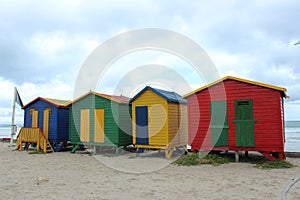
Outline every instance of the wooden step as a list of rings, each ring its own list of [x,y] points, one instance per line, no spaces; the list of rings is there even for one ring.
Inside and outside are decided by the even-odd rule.
[[[46,153],[50,153],[54,152],[54,151],[50,143],[48,142],[47,141],[46,148]]]

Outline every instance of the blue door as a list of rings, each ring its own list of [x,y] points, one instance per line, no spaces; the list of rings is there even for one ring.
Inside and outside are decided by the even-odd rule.
[[[147,106],[139,106],[137,107],[136,108],[136,144],[145,144],[145,145],[149,144],[148,131],[148,110]]]

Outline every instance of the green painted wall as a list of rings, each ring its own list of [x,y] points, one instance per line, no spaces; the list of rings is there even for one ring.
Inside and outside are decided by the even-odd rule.
[[[81,144],[80,137],[80,111],[83,109],[90,109],[90,142],[84,144],[92,145],[105,146],[114,146],[112,145],[122,146],[132,144],[131,129],[131,121],[130,114],[128,117],[128,106],[111,101],[107,99],[93,94],[90,94],[73,103],[70,110],[70,122],[69,135],[71,144]],[[94,109],[104,109],[104,143],[94,143]],[[131,107],[129,110],[131,115]]]

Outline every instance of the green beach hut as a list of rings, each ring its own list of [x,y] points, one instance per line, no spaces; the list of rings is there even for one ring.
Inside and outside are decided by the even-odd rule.
[[[118,154],[119,147],[125,147],[133,143],[131,134],[132,130],[131,117],[131,107],[127,103],[129,98],[121,95],[121,96],[102,94],[92,91],[91,91],[74,100],[70,109],[69,138],[73,146],[72,151],[73,154],[80,145],[103,146],[116,147],[116,154]]]

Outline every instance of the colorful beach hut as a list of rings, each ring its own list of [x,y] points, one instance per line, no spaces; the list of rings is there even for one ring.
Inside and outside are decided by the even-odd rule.
[[[47,148],[43,143],[50,143],[52,148],[56,151],[61,151],[65,147],[69,137],[68,135],[69,119],[69,105],[72,101],[54,99],[38,97],[23,107],[24,111],[24,128],[21,129],[17,139],[18,149],[22,149],[22,143],[37,143],[38,148],[46,149]],[[49,151],[51,151],[49,144],[48,145]]]
[[[125,147],[132,144],[131,115],[131,107],[127,104],[129,97],[112,95],[102,94],[92,91],[91,91],[73,101],[72,105],[70,108],[70,129],[69,127],[70,142],[73,146],[72,152],[76,151],[80,145],[102,146],[111,147],[116,147],[116,154],[118,154],[119,147]]]
[[[133,143],[137,149],[142,149],[146,148],[153,149],[164,149],[167,158],[171,158],[174,147],[178,147],[182,146],[185,148],[188,142],[187,127],[187,101],[178,94],[174,92],[167,91],[146,86],[145,88],[138,93],[129,101],[132,106],[132,116],[133,138]]]
[[[227,150],[235,151],[238,159],[238,151],[245,151],[246,155],[250,151],[255,151],[259,152],[269,159],[274,160],[275,158],[284,159],[284,141],[285,137],[284,126],[284,98],[288,98],[285,88],[275,86],[243,79],[228,76],[196,90],[183,96],[188,99],[189,143],[194,151],[203,150],[216,150],[218,151]]]

